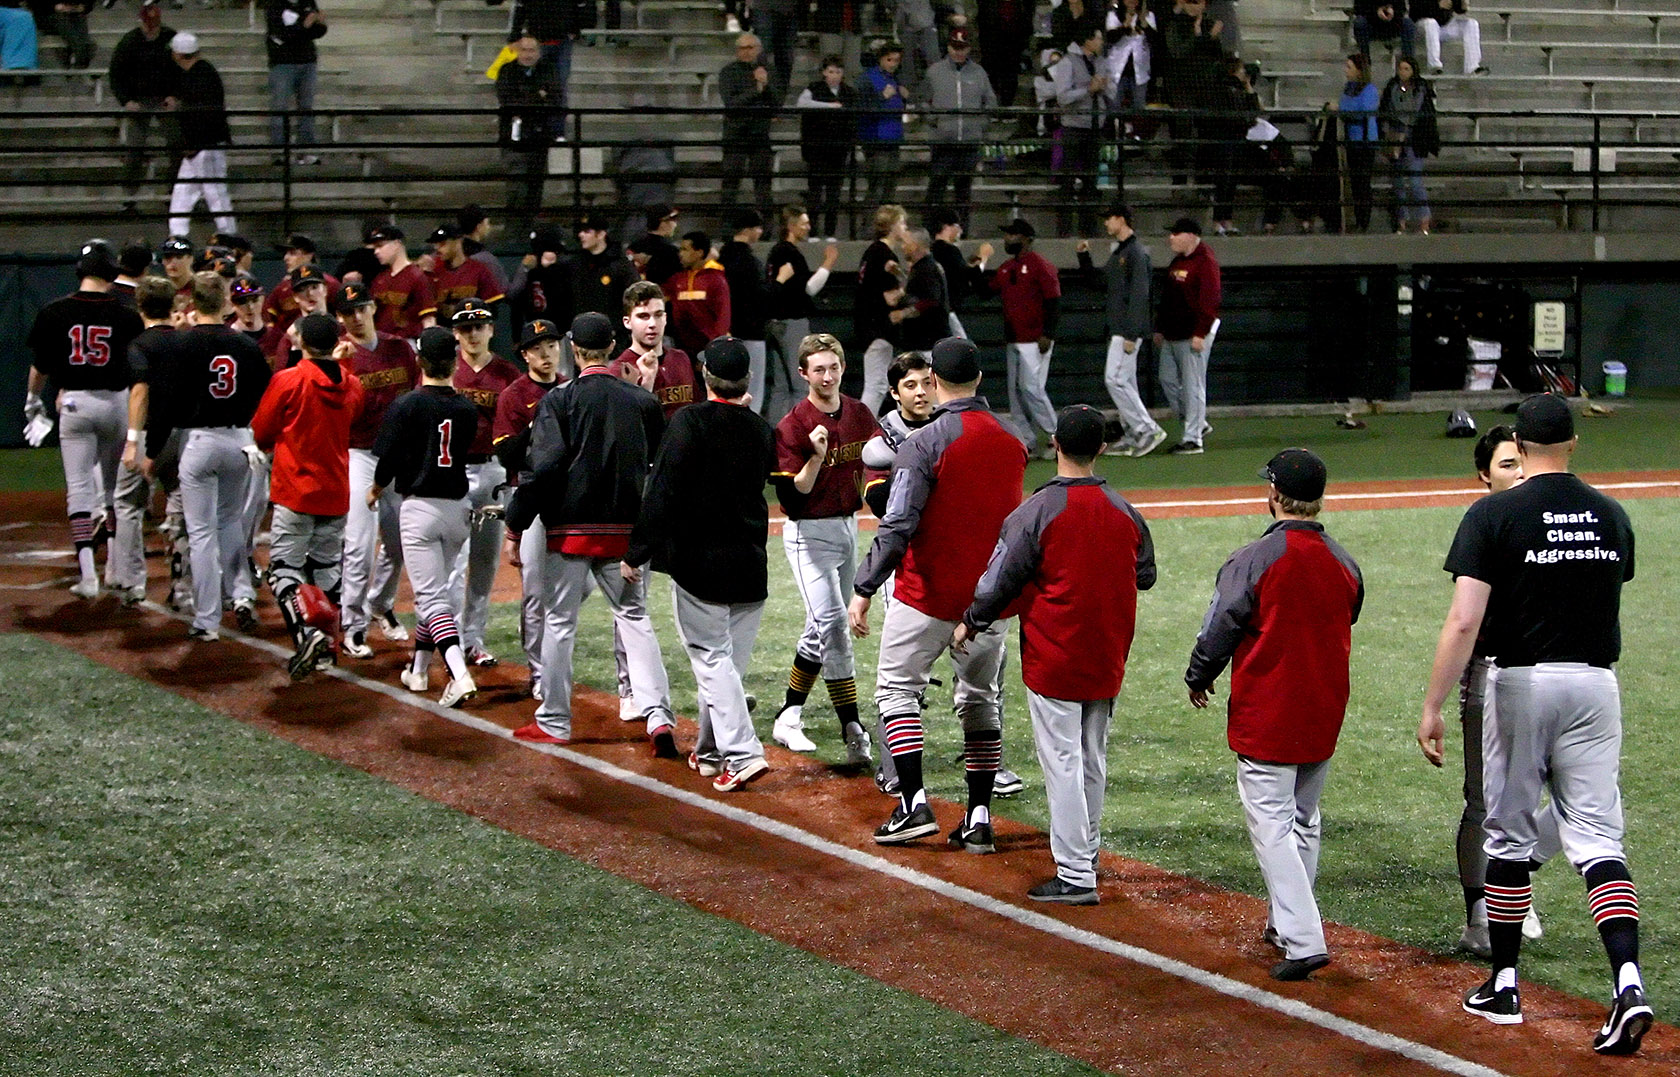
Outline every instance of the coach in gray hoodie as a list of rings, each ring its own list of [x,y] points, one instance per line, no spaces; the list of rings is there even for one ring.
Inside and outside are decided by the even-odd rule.
[[[1149,253],[1132,229],[1132,211],[1124,204],[1115,204],[1105,212],[1104,225],[1115,244],[1101,273],[1106,292],[1106,316],[1109,338],[1104,380],[1126,434],[1108,451],[1108,455],[1144,456],[1155,449],[1166,439],[1166,431],[1152,418],[1142,402],[1137,383],[1137,364],[1143,344],[1152,334],[1151,305],[1152,263]],[[1079,242],[1077,250],[1080,268],[1087,279],[1095,282],[1098,276],[1086,241]]]
[[[966,26],[951,29],[947,45],[947,58],[930,66],[918,88],[917,97],[928,113],[926,129],[930,152],[930,175],[926,201],[931,208],[949,204],[959,216],[965,232],[969,227],[972,181],[979,162],[979,144],[985,134],[991,111],[998,101],[983,67],[971,60],[971,37]],[[952,200],[947,204],[944,199],[947,181],[952,183]]]

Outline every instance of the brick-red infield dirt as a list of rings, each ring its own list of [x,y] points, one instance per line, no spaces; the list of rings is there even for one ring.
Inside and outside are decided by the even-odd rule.
[[[417,704],[417,698],[330,675],[292,685],[274,656],[239,638],[189,645],[183,624],[159,611],[75,600],[65,591],[68,559],[41,558],[66,543],[61,494],[0,500],[0,631],[26,631],[278,736],[658,891],[1105,1070],[1141,1074],[1403,1074],[1437,1072],[1569,1075],[1604,1069],[1643,1074],[1680,1072],[1680,1037],[1659,1024],[1635,1059],[1599,1059],[1588,1046],[1604,1004],[1525,984],[1523,1026],[1499,1028],[1460,1012],[1458,995],[1486,975],[1482,969],[1338,925],[1327,925],[1334,963],[1307,983],[1279,984],[1265,974],[1276,953],[1259,941],[1264,903],[1111,854],[1101,856],[1100,907],[1068,908],[1032,904],[1023,893],[1051,872],[1046,835],[1000,817],[997,856],[979,857],[948,849],[938,837],[896,849],[876,846],[868,836],[890,806],[868,780],[769,745],[772,772],[740,793],[718,794],[681,762],[651,759],[639,725],[618,722],[615,697],[580,689],[572,745],[556,752],[534,751],[504,733],[530,719],[523,666],[488,669],[468,713],[487,724],[474,729]],[[1155,516],[1217,500],[1229,512],[1254,512],[1250,489],[1139,493]],[[403,646],[377,641],[378,657],[346,670],[360,678],[395,685]],[[1102,948],[1112,941],[1224,978],[1213,987]],[[1670,474],[1598,476],[1602,482],[1680,482]],[[1373,494],[1443,489],[1447,483],[1382,484]],[[1671,485],[1618,490],[1617,496],[1674,496]],[[934,802],[944,827],[956,825],[960,806]],[[1403,496],[1371,501],[1370,508],[1431,502]],[[280,640],[278,618],[265,608],[264,638]],[[601,763],[650,780],[636,783],[596,769]],[[690,744],[694,727],[683,721],[678,743]]]

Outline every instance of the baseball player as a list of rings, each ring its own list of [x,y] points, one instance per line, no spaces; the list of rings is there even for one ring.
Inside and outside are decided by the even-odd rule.
[[[810,235],[811,223],[805,208],[797,203],[781,207],[779,241],[768,251],[765,262],[770,318],[780,324],[777,339],[786,386],[787,407],[798,400],[797,387],[802,383],[794,366],[800,343],[810,332],[810,319],[816,311],[815,298],[826,285],[839,259],[839,246],[831,241],[825,245],[823,260],[816,270],[811,269],[800,246]]]
[[[173,430],[180,430],[179,467],[181,497],[194,583],[194,615],[189,637],[202,641],[217,640],[224,593],[244,610],[239,617],[243,623],[255,601],[243,516],[252,471],[246,450],[254,446],[248,425],[271,377],[270,367],[255,344],[221,320],[228,296],[228,282],[216,273],[195,273],[192,287],[193,325],[159,341],[163,359],[153,371],[147,422],[145,471],[151,476]]]
[[[278,373],[270,382],[250,425],[257,448],[272,455],[272,497],[274,502],[268,581],[296,650],[287,667],[292,678],[301,680],[332,655],[340,592],[345,522],[351,493],[348,455],[351,429],[363,405],[361,382],[341,364],[353,357],[357,345],[339,339],[339,326],[332,317],[316,312],[294,322],[305,357],[298,365]],[[311,621],[310,613],[324,597],[326,608],[319,612],[330,621],[327,631]]]
[[[498,401],[492,441],[499,462],[513,482],[526,467],[532,419],[543,396],[560,383],[558,375],[562,335],[556,324],[543,318],[524,325],[518,345],[527,372],[501,393]],[[531,526],[520,532],[508,531],[509,561],[521,570],[521,642],[530,672],[533,698],[540,698],[544,584],[542,573],[546,551],[546,533],[541,527]]]
[[[872,219],[876,237],[860,257],[857,284],[854,293],[854,327],[857,339],[865,343],[863,358],[864,382],[861,401],[874,412],[888,392],[887,369],[893,360],[898,332],[896,324],[890,320],[891,297],[903,284],[899,271],[899,253],[908,235],[907,215],[901,205],[887,204],[877,208]]]
[[[95,560],[95,541],[105,519],[114,521],[118,468],[125,442],[130,374],[127,359],[129,346],[143,329],[139,316],[110,289],[119,272],[115,250],[105,240],[91,240],[82,247],[76,265],[79,290],[45,305],[37,315],[27,341],[34,358],[28,376],[25,416],[27,441],[38,448],[52,428],[41,395],[49,381],[58,389],[56,404],[71,537],[78,561],[79,579],[71,591],[83,600],[97,597],[100,586]],[[108,559],[106,578],[110,582],[115,564]]]
[[[329,313],[327,276],[319,266],[309,263],[297,267],[288,273],[286,283],[290,286],[292,307],[298,317],[314,313]],[[276,369],[283,369],[292,365],[301,357],[301,349],[294,328],[297,318],[293,318],[283,326],[278,322],[270,326],[262,341],[262,349]]]
[[[1048,261],[1031,249],[1037,233],[1031,223],[1018,217],[1003,226],[1005,252],[1011,257],[1001,264],[989,283],[991,291],[1000,296],[1006,324],[1006,366],[1010,412],[1030,450],[1037,447],[1037,429],[1051,434],[1057,419],[1046,390],[1058,320],[1061,290],[1057,271]],[[1054,459],[1054,449],[1047,448],[1038,454],[1044,459]]]
[[[369,231],[369,239],[376,258],[384,268],[372,283],[372,292],[376,302],[376,325],[380,332],[415,340],[423,329],[436,325],[436,305],[430,278],[409,260],[403,230],[387,224]]]
[[[151,276],[137,281],[134,301],[144,328],[128,348],[129,387],[126,441],[117,478],[114,534],[106,584],[115,584],[125,605],[133,605],[145,599],[147,577],[143,530],[145,511],[151,499],[152,485],[141,469],[143,455],[141,441],[148,421],[150,368],[154,346],[175,330],[171,322],[175,288],[166,278]],[[171,608],[179,608],[189,600],[190,588],[181,580],[189,563],[184,527],[180,520],[180,500],[178,486],[178,438],[159,459],[155,473],[169,494],[165,530],[171,541]]]
[[[850,767],[867,767],[872,760],[870,739],[859,718],[854,665],[846,609],[856,572],[857,522],[865,480],[862,447],[882,430],[864,404],[839,392],[845,369],[844,349],[834,336],[821,333],[807,336],[800,342],[796,364],[808,387],[807,395],[776,425],[776,489],[786,516],[782,544],[806,609],[805,627],[796,647],[784,702],[771,731],[775,741],[795,751],[812,752],[816,747],[803,730],[802,708],[820,672],[836,711]]]
[[[509,526],[519,533],[537,525],[546,528],[549,541],[542,574],[546,584],[540,705],[533,720],[513,735],[534,742],[561,743],[571,738],[572,657],[578,612],[593,580],[613,610],[615,628],[626,652],[636,715],[645,715],[650,746],[657,757],[677,758],[667,676],[647,611],[645,581],[624,580],[617,565],[628,551],[632,527],[640,513],[649,464],[665,425],[662,410],[652,394],[613,375],[608,366],[615,342],[613,324],[603,315],[589,311],[575,318],[570,332],[581,373],[572,381],[544,396],[532,424],[528,463],[508,513]]]
[[[1634,534],[1621,506],[1569,473],[1567,465],[1577,442],[1572,414],[1563,398],[1543,394],[1523,401],[1516,415],[1515,432],[1525,478],[1520,486],[1479,500],[1465,513],[1444,566],[1455,578],[1453,600],[1438,645],[1417,738],[1430,763],[1441,764],[1445,732],[1440,709],[1473,652],[1484,614],[1491,615],[1491,666],[1487,675],[1483,730],[1487,905],[1492,976],[1464,996],[1464,1009],[1499,1025],[1522,1022],[1517,973],[1523,924],[1531,899],[1530,860],[1541,841],[1536,824],[1542,791],[1549,788],[1557,812],[1562,849],[1586,881],[1589,905],[1612,969],[1612,1006],[1592,1042],[1595,1052],[1631,1055],[1654,1020],[1639,973],[1639,902],[1622,846],[1623,817],[1619,784],[1621,710],[1614,665],[1620,654],[1619,602],[1622,585],[1634,576]]]
[[[623,293],[623,323],[630,335],[630,346],[618,356],[611,369],[615,374],[653,393],[661,405],[666,419],[672,418],[679,409],[704,398],[704,387],[697,362],[684,350],[664,345],[668,320],[667,300],[664,291],[650,281],[641,281],[628,286]]]
[[[234,316],[230,324],[260,345],[268,330],[263,311],[264,292],[260,283],[248,273],[239,273],[230,286],[230,297],[234,310]]]
[[[374,321],[374,301],[368,284],[344,284],[337,301],[337,318],[352,351],[340,364],[360,381],[363,392],[362,405],[349,430],[348,466],[351,495],[346,516],[343,554],[341,619],[344,638],[340,653],[355,659],[371,658],[374,652],[367,641],[369,623],[378,620],[388,638],[397,639],[390,626],[397,623],[391,609],[397,597],[402,567],[399,494],[387,489],[376,507],[368,507],[361,494],[373,484],[377,461],[372,451],[386,412],[395,401],[419,385],[420,371],[413,347],[405,340],[377,332]]]
[[[432,653],[442,653],[450,678],[438,702],[452,708],[473,697],[477,690],[464,654],[448,589],[449,573],[468,537],[469,515],[466,459],[477,432],[480,411],[453,389],[458,344],[452,331],[434,327],[421,333],[419,352],[421,384],[388,407],[373,449],[376,464],[373,482],[364,495],[365,506],[375,510],[387,488],[394,486],[401,498],[400,523],[403,557],[417,612],[413,657],[400,676],[403,686],[420,694],[428,689]]]
[[[1092,464],[1103,448],[1104,418],[1096,409],[1080,405],[1062,411],[1052,437],[1058,456],[1058,476],[1037,491],[1006,519],[996,548],[952,644],[959,651],[1026,596],[1019,610],[1023,675],[1050,814],[1050,841],[1057,875],[1027,891],[1032,900],[1081,905],[1098,903],[1096,868],[1106,779],[1106,736],[1135,630],[1138,592],[1152,587],[1157,576],[1150,530],[1135,509],[1093,472]]]
[[[505,504],[501,492],[508,482],[508,474],[491,450],[498,400],[503,391],[522,377],[520,369],[489,350],[495,326],[493,311],[483,301],[462,299],[451,322],[460,349],[453,382],[460,395],[479,409],[477,432],[466,457],[470,506],[474,513],[472,532],[451,574],[448,587],[456,609],[461,611],[461,634],[470,666],[493,667],[498,661],[484,646],[490,600],[506,528],[500,514]],[[483,510],[496,506],[489,514]]]
[[[159,264],[165,276],[174,286],[177,294],[190,295],[193,271],[192,265],[195,252],[192,243],[182,236],[172,236],[158,247]]]
[[[752,411],[745,393],[751,371],[750,355],[740,341],[726,336],[706,343],[708,400],[680,411],[663,434],[641,510],[620,569],[626,583],[640,583],[639,566],[649,564],[672,577],[672,601],[678,632],[688,654],[699,692],[698,737],[688,763],[722,793],[740,789],[769,770],[750,718],[743,684],[767,596],[768,507],[763,493],[776,459],[775,435],[767,422]]]
[[[1352,627],[1360,613],[1365,592],[1359,567],[1317,522],[1328,474],[1320,458],[1305,449],[1288,449],[1273,456],[1261,473],[1269,481],[1268,509],[1275,521],[1257,540],[1236,551],[1219,571],[1214,595],[1190,657],[1185,679],[1191,705],[1202,710],[1226,665],[1232,666],[1228,708],[1228,745],[1237,755],[1237,782],[1249,833],[1267,890],[1270,914],[1262,937],[1283,953],[1269,974],[1280,981],[1302,981],[1331,962],[1314,892],[1321,837],[1320,798],[1347,707]]]
[[[1110,455],[1145,456],[1160,446],[1168,435],[1145,408],[1138,388],[1137,371],[1144,340],[1151,336],[1151,304],[1152,265],[1149,252],[1132,229],[1132,211],[1125,204],[1115,204],[1105,212],[1104,226],[1114,245],[1100,273],[1106,293],[1106,320],[1109,339],[1103,379],[1125,434],[1123,441],[1107,450]],[[1080,240],[1077,249],[1080,268],[1088,278],[1098,278],[1087,241]]]
[[[1019,505],[1026,460],[1020,441],[1003,426],[977,391],[980,378],[977,350],[969,340],[946,337],[932,348],[933,391],[938,405],[931,423],[911,436],[897,454],[888,508],[855,582],[849,617],[855,636],[867,636],[870,598],[894,575],[894,596],[885,613],[877,672],[876,702],[900,781],[900,803],[873,836],[880,844],[898,844],[937,832],[938,826],[923,789],[921,698],[938,655],[948,650],[957,624],[970,602],[1005,517]],[[1002,747],[999,680],[1003,649],[1002,627],[996,624],[973,639],[963,654],[952,656],[956,670],[955,704],[963,727],[968,799],[964,820],[951,835],[951,843],[974,853],[994,852],[989,810]]]
[[[315,264],[317,248],[313,238],[299,233],[292,233],[282,245],[282,258],[286,273],[269,294],[263,309],[265,321],[271,325],[278,325],[282,333],[302,315],[293,294],[290,274],[301,266]],[[332,274],[324,274],[327,291],[327,304],[330,309],[336,301],[342,283]]]
[[[434,251],[428,273],[432,283],[437,319],[449,321],[464,300],[477,299],[488,305],[504,299],[504,289],[498,287],[489,269],[484,262],[466,256],[463,246],[463,233],[454,221],[446,221],[431,233],[429,241]]]

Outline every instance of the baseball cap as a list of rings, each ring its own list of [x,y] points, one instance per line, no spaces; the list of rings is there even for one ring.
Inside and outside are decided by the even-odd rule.
[[[517,348],[522,351],[532,348],[546,340],[562,340],[562,333],[553,321],[546,319],[535,319],[524,326]]]
[[[452,327],[459,328],[476,325],[488,325],[494,323],[494,315],[489,306],[480,300],[469,298],[461,302],[451,319]]]
[[[190,241],[183,237],[173,236],[163,242],[158,249],[159,258],[189,256],[194,253],[194,248]]]
[[[374,304],[375,300],[371,292],[370,286],[362,281],[343,285],[336,299],[335,306],[336,311],[342,313],[355,308]]]
[[[331,353],[335,346],[339,337],[339,327],[334,319],[324,313],[312,313],[299,320],[299,338],[304,347],[311,352],[320,353]]]
[[[671,205],[660,203],[649,205],[645,213],[645,221],[647,229],[651,231],[657,227],[665,220],[678,215],[678,210]]]
[[[1123,203],[1116,202],[1109,205],[1104,212],[1104,218],[1121,217],[1129,223],[1133,220],[1133,214],[1131,208]]]
[[[78,277],[92,277],[113,282],[122,271],[116,253],[108,241],[98,238],[89,240],[81,247],[76,265]]]
[[[428,236],[428,242],[433,243],[445,242],[449,240],[462,238],[465,233],[453,222],[443,222]]]
[[[530,235],[530,250],[532,254],[540,255],[546,252],[554,252],[559,253],[564,251],[564,240],[559,229],[552,225],[540,225],[533,229]]]
[[[366,243],[376,244],[391,241],[401,241],[405,239],[405,235],[401,229],[393,225],[382,225],[368,230]]]
[[[170,48],[173,53],[180,55],[193,55],[199,52],[200,46],[197,36],[191,31],[182,31],[175,34],[170,43]]]
[[[1476,435],[1477,429],[1474,420],[1466,409],[1461,408],[1453,411],[1449,416],[1445,433],[1446,438],[1470,438]]]
[[[294,291],[302,287],[316,284],[326,286],[325,272],[317,265],[311,263],[296,267],[288,273],[288,278]]]
[[[613,326],[606,316],[597,312],[585,312],[574,319],[571,328],[571,336],[575,346],[592,351],[598,351],[608,348],[613,344],[615,337]]]
[[[234,279],[230,287],[230,297],[235,302],[261,296],[265,293],[262,285],[250,273],[241,272]]]
[[[1054,436],[1063,453],[1075,457],[1095,457],[1103,445],[1106,423],[1102,414],[1091,406],[1080,404],[1065,408],[1059,414]]]
[[[1022,218],[1015,218],[1004,225],[1001,230],[1004,235],[1015,235],[1030,238],[1036,238],[1036,231],[1031,223]]]
[[[433,363],[440,363],[455,357],[457,350],[457,343],[451,331],[441,327],[430,327],[420,334],[418,350],[421,357]]]
[[[732,232],[737,232],[754,227],[762,227],[764,222],[761,214],[756,210],[749,207],[737,211],[730,219],[730,227]]]
[[[211,245],[220,247],[238,256],[254,250],[249,240],[241,234],[229,232],[228,233],[218,232],[212,236]]]
[[[1309,502],[1317,500],[1323,496],[1327,479],[1327,470],[1322,460],[1315,454],[1303,448],[1290,448],[1277,453],[1260,471],[1260,477],[1267,479],[1280,493],[1296,501]]]
[[[195,273],[209,271],[232,281],[239,273],[235,259],[228,254],[207,252],[204,258],[194,266]]]
[[[1518,441],[1540,445],[1553,445],[1569,441],[1575,434],[1573,413],[1563,398],[1549,393],[1530,396],[1519,405],[1514,426]]]
[[[1199,236],[1202,234],[1202,226],[1197,219],[1190,217],[1181,217],[1172,223],[1167,229],[1169,234],[1191,234]]]
[[[704,364],[708,372],[721,381],[735,382],[746,380],[750,371],[750,358],[743,342],[731,335],[713,339],[704,349]]]
[[[316,243],[310,236],[299,233],[291,233],[282,243],[277,245],[281,251],[289,251],[296,250],[315,255],[317,251]]]
[[[971,341],[958,337],[948,337],[936,342],[931,351],[930,365],[935,375],[945,382],[962,385],[976,381],[980,375],[977,349]]]
[[[949,31],[948,45],[955,47],[966,47],[971,44],[970,31],[965,27],[954,27]]]

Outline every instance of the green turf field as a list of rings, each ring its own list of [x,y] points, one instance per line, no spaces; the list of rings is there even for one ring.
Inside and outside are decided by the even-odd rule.
[[[0,843],[0,886],[7,930],[0,934],[0,1072],[36,1077],[147,1074],[357,1075],[560,1074],[741,1074],[746,1057],[753,1072],[799,1074],[893,1072],[908,1058],[939,1058],[952,1074],[1091,1074],[1090,1068],[674,901],[258,732],[37,640],[0,635]]]

